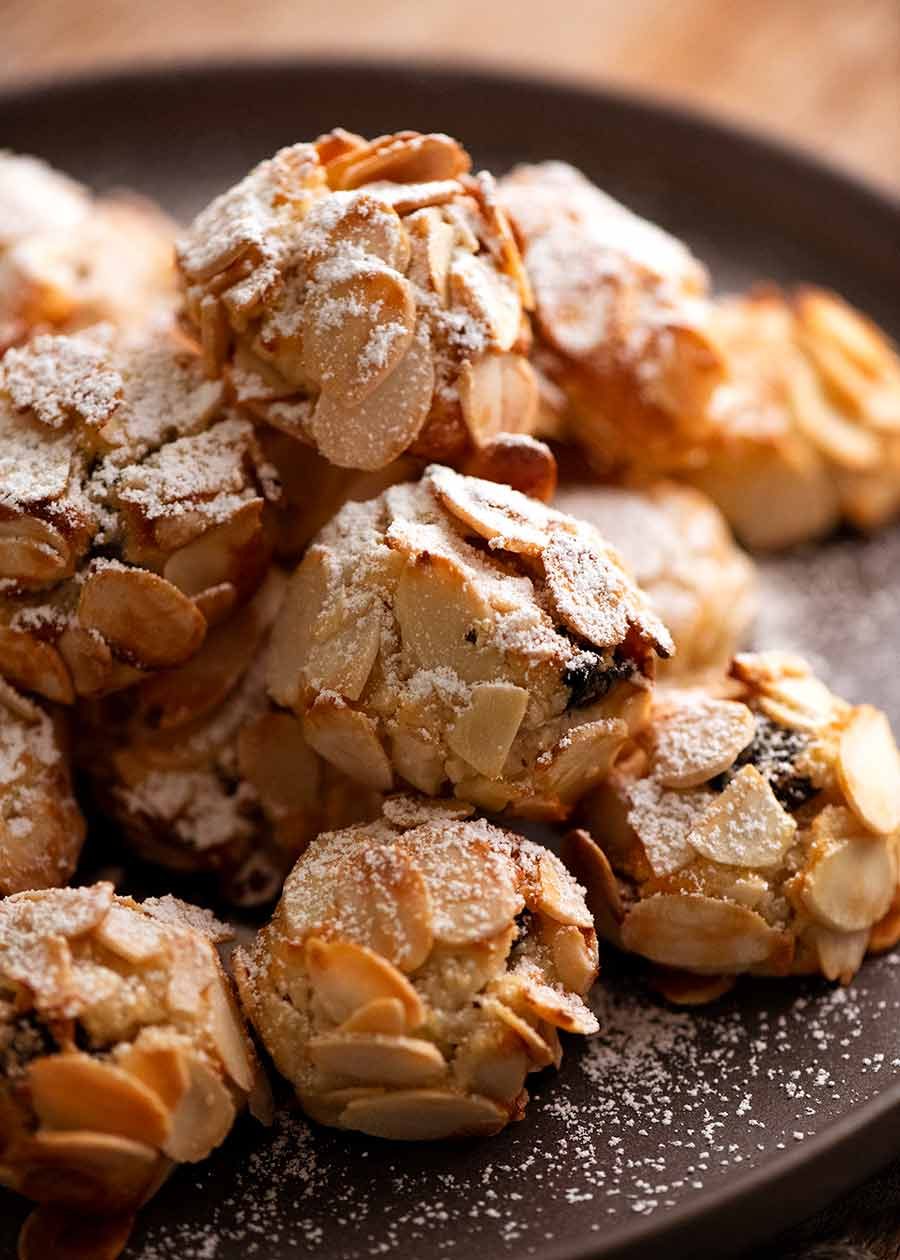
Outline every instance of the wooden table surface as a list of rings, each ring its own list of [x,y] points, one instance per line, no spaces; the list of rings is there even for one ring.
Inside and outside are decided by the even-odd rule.
[[[583,0],[565,5],[535,0],[243,0],[1,0],[3,57],[0,63],[0,88],[25,80],[158,59],[300,53],[465,59],[625,86],[696,106],[797,143],[889,190],[900,194],[900,0]],[[752,1260],[900,1260],[900,1164],[756,1256]]]

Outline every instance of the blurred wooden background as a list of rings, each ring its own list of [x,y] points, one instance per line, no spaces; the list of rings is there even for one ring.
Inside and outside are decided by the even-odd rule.
[[[685,102],[773,133],[805,146],[883,186],[900,192],[900,0],[570,0],[570,4],[533,0],[0,0],[3,54],[0,58],[0,84],[152,59],[298,53],[468,59],[622,85]]]

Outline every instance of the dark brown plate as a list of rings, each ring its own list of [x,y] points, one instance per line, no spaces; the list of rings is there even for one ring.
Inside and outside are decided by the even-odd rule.
[[[544,1260],[585,1260],[589,1257],[720,1257],[745,1248],[833,1199],[897,1153],[900,1115],[900,954],[869,962],[850,991],[812,982],[747,982],[736,995],[697,1015],[669,1011],[648,995],[630,964],[609,958],[596,999],[603,1032],[586,1047],[570,1042],[560,1077],[537,1077],[527,1119],[492,1141],[404,1148],[311,1128],[298,1115],[284,1114],[270,1133],[245,1120],[220,1152],[197,1169],[181,1169],[145,1210],[128,1253],[132,1260],[347,1259],[392,1254],[402,1258],[536,1256]],[[797,154],[674,111],[605,93],[479,73],[320,63],[175,68],[32,89],[0,98],[0,141],[15,149],[35,152],[101,188],[125,185],[159,198],[174,213],[184,216],[280,145],[339,124],[369,134],[405,127],[448,130],[464,139],[479,162],[501,171],[517,160],[558,156],[578,163],[606,188],[685,237],[709,261],[720,288],[767,276],[831,284],[900,333],[900,207]],[[899,728],[900,531],[869,541],[846,538],[766,564],[762,638],[809,650],[838,691],[884,704]],[[21,1207],[6,1197],[0,1251],[11,1256]]]

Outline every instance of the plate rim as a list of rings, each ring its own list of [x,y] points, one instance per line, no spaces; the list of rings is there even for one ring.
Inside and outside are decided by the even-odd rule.
[[[581,74],[547,74],[484,60],[453,60],[418,57],[411,61],[382,56],[341,56],[324,53],[313,55],[273,55],[155,58],[137,63],[119,62],[67,73],[30,76],[0,88],[0,117],[6,108],[52,107],[55,101],[95,93],[123,93],[138,85],[147,90],[180,79],[241,81],[265,74],[286,75],[330,71],[336,74],[390,76],[411,80],[426,76],[458,86],[463,84],[507,92],[544,90],[568,98],[581,109],[612,109],[622,117],[639,117],[647,126],[665,124],[700,143],[711,141],[737,146],[747,160],[764,159],[776,180],[811,179],[823,192],[838,191],[849,214],[872,216],[900,241],[900,195],[829,159],[744,122],[717,117],[713,112],[648,92],[591,81]],[[823,1131],[721,1185],[705,1189],[665,1213],[630,1225],[627,1238],[605,1247],[600,1233],[589,1240],[545,1244],[537,1254],[544,1260],[635,1260],[650,1246],[672,1245],[672,1256],[680,1255],[686,1229],[699,1231],[690,1241],[691,1256],[724,1256],[754,1245],[813,1214],[832,1196],[848,1192],[885,1165],[891,1147],[900,1155],[900,1142],[889,1133],[900,1114],[900,1079],[830,1124]],[[712,1232],[727,1220],[732,1231],[742,1230],[740,1238],[717,1238],[711,1252]],[[866,1133],[872,1140],[847,1159],[855,1140]],[[770,1196],[764,1216],[754,1217],[762,1195]],[[802,1193],[800,1181],[815,1181],[812,1192]]]

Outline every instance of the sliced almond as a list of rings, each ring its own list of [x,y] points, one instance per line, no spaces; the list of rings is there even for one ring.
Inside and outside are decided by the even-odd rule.
[[[627,914],[621,932],[624,949],[672,967],[714,972],[741,971],[767,960],[778,949],[781,934],[767,924],[759,914],[735,903],[718,900],[699,894],[657,894],[635,904]]]
[[[96,570],[87,578],[82,588],[78,611],[79,621],[85,629],[99,633],[115,652],[129,661],[147,668],[163,668],[183,663],[198,649],[205,635],[206,623],[192,601],[164,578],[143,570],[110,567]]]
[[[518,971],[510,977],[519,993],[519,997],[525,1008],[534,1017],[566,1032],[589,1035],[597,1031],[599,1026],[595,1017],[577,994],[559,987],[552,986],[541,978],[539,972],[536,968]]]
[[[557,483],[557,464],[553,453],[545,443],[534,438],[513,433],[497,435],[475,450],[464,466],[465,475],[509,485],[514,489],[548,504],[554,497]]]
[[[424,739],[413,732],[401,729],[391,736],[391,760],[398,775],[413,787],[430,796],[437,795],[446,779],[444,754],[439,745]]]
[[[280,614],[276,621],[270,640],[267,667],[267,686],[274,700],[286,707],[295,709],[299,706],[306,681],[306,659],[311,648],[317,623],[328,600],[335,578],[328,561],[328,555],[324,548],[313,545],[306,553],[302,562],[289,582]]]
[[[198,537],[175,551],[166,562],[162,576],[185,594],[196,599],[227,584],[246,595],[251,593],[265,571],[269,555],[269,548],[263,533],[263,500],[256,498],[242,504],[224,522],[206,530]]]
[[[343,861],[335,872],[335,912],[338,922],[351,926],[357,943],[367,946],[405,972],[411,972],[423,963],[433,944],[432,913],[431,901],[425,881],[407,854],[394,845],[384,844]]]
[[[317,997],[332,1020],[342,1023],[377,1001],[399,1002],[406,1028],[415,1029],[421,1025],[425,1017],[425,1010],[416,991],[404,975],[383,956],[364,946],[345,940],[328,941],[312,937],[306,942],[305,961],[311,984]]]
[[[552,1065],[554,1061],[554,1055],[548,1043],[537,1029],[520,1015],[515,1012],[502,1002],[492,997],[484,997],[479,1000],[483,1010],[505,1023],[519,1038],[523,1042],[530,1060],[537,1069]]]
[[[20,1232],[18,1242],[18,1260],[46,1260],[49,1256],[56,1260],[117,1260],[125,1249],[133,1227],[134,1219],[130,1213],[93,1220],[68,1212],[54,1204],[44,1204],[30,1213]]]
[[[51,524],[36,517],[21,517],[10,520],[0,520],[0,579],[13,582],[23,589],[36,589],[60,581],[74,571],[75,555],[63,535]]]
[[[376,721],[362,712],[352,709],[335,699],[325,696],[318,699],[305,715],[303,723],[304,735],[309,745],[325,759],[350,778],[377,791],[389,791],[393,783],[393,774],[390,762],[378,738]]]
[[[138,1080],[119,1068],[81,1053],[66,1053],[47,1056],[34,1061],[29,1068],[28,1078],[33,1107],[42,1125],[50,1129],[89,1130],[112,1134],[161,1147],[169,1134],[169,1114],[159,1097]]]
[[[363,148],[355,149],[329,163],[327,173],[329,185],[335,189],[352,189],[377,181],[387,181],[401,185],[425,181],[454,179],[469,170],[470,160],[464,149],[452,138],[441,133],[424,134],[408,131],[376,138]]]
[[[395,998],[378,998],[359,1008],[339,1025],[338,1032],[350,1034],[381,1034],[394,1037],[403,1035],[407,1028],[406,1014],[402,1002]]]
[[[690,698],[683,704],[664,705],[652,728],[653,751],[652,770],[655,778],[666,788],[687,788],[705,783],[730,767],[740,752],[752,742],[755,731],[755,721],[751,710],[742,704],[727,700]]]
[[[609,648],[619,645],[627,635],[629,623],[629,584],[623,572],[611,562],[600,540],[559,531],[553,535],[543,553],[542,558],[548,586],[556,611],[567,626],[595,646]]]
[[[318,690],[336,692],[350,701],[358,700],[366,685],[377,657],[381,642],[382,616],[380,605],[374,605],[367,611],[344,616],[343,623],[336,630],[321,641],[312,643],[306,656],[305,675],[310,685]]]
[[[0,626],[0,674],[25,690],[35,692],[52,701],[70,705],[74,699],[74,690],[68,670],[58,651],[52,646],[37,639],[29,633],[5,626]]]
[[[542,755],[536,766],[535,785],[538,795],[545,795],[557,800],[565,807],[569,806],[592,788],[606,776],[617,754],[628,737],[629,729],[624,720],[600,718],[572,728],[549,753]]]
[[[838,707],[834,697],[825,685],[817,678],[809,677],[785,677],[763,684],[763,693],[759,698],[759,707],[776,722],[789,728],[807,731],[815,731],[833,719]]]
[[[534,880],[526,888],[526,902],[532,911],[546,916],[563,925],[571,925],[587,930],[593,929],[593,918],[585,903],[582,890],[559,859],[548,851],[538,855]]]
[[[439,502],[453,515],[497,548],[527,555],[541,555],[548,542],[551,529],[557,526],[564,531],[569,527],[567,519],[529,498],[504,486],[461,475],[448,468],[435,465],[426,469],[425,480]]]
[[[897,886],[891,904],[885,914],[872,928],[869,936],[868,949],[870,953],[880,953],[893,948],[900,938],[900,885]]]
[[[648,979],[651,987],[662,995],[667,1001],[678,1006],[691,1006],[706,1005],[727,993],[735,986],[736,977],[732,975],[721,975],[699,976],[689,972],[666,967],[654,967]]]
[[[516,341],[521,317],[521,308],[518,291],[512,283],[494,269],[491,263],[481,256],[457,250],[449,267],[449,289],[454,304],[461,306],[485,329],[492,343],[501,351],[508,351]]]
[[[451,1138],[490,1136],[500,1131],[507,1122],[507,1113],[487,1098],[444,1091],[419,1089],[399,1091],[357,1100],[350,1103],[340,1117],[341,1127],[360,1131],[371,1136],[403,1140],[437,1140]]]
[[[284,712],[268,712],[240,728],[237,744],[238,764],[242,775],[256,789],[266,810],[276,817],[286,814],[316,814],[318,809],[322,772],[320,760],[306,742],[300,721]]]
[[[311,1062],[322,1071],[365,1083],[410,1088],[436,1082],[446,1073],[447,1065],[439,1051],[432,1043],[414,1038],[342,1033],[334,1033],[311,1038],[307,1048]]]
[[[404,226],[395,210],[387,203],[362,190],[345,197],[324,197],[315,203],[304,220],[299,246],[302,257],[313,266],[325,259],[333,258],[347,249],[376,258],[396,271],[405,272],[409,258],[409,243]]]
[[[897,880],[896,861],[888,838],[868,835],[831,837],[824,846],[824,851],[803,874],[801,893],[805,905],[812,916],[826,927],[838,932],[856,932],[870,928],[882,918],[890,907]]]
[[[838,748],[837,773],[840,787],[854,811],[866,827],[875,833],[890,834],[900,828],[900,756],[887,718],[881,711],[867,705],[855,708],[841,736]]]
[[[481,683],[473,687],[468,705],[456,720],[447,737],[450,748],[465,761],[487,777],[493,779],[500,777],[528,705],[528,692],[521,688],[507,683]]]
[[[412,243],[412,258],[410,264],[410,277],[415,283],[426,284],[436,292],[442,302],[446,303],[448,288],[448,275],[456,234],[454,226],[446,220],[437,208],[431,207],[412,212],[404,222]],[[421,253],[421,269],[418,261]]]
[[[114,903],[94,933],[94,939],[121,958],[136,965],[141,965],[158,956],[164,948],[164,940],[159,926],[146,916],[135,910]]]
[[[478,1025],[475,1030],[457,1050],[453,1062],[454,1081],[468,1091],[504,1102],[512,1102],[520,1095],[531,1064],[520,1039],[507,1025],[499,1021]]]
[[[215,975],[206,992],[206,1000],[208,1009],[207,1028],[213,1045],[228,1076],[240,1090],[248,1094],[254,1086],[255,1064],[251,1058],[245,1028],[228,982],[217,963]]]
[[[689,830],[686,840],[696,851],[713,861],[729,866],[763,868],[777,866],[793,842],[797,828],[796,822],[783,808],[775,796],[768,782],[754,766],[743,766]]]
[[[156,1030],[144,1029],[133,1043],[128,1044],[117,1056],[117,1063],[125,1072],[139,1080],[159,1097],[169,1111],[174,1111],[190,1084],[190,1076],[182,1049],[174,1044],[168,1044],[152,1035]]]
[[[383,468],[406,451],[412,444],[426,421],[431,405],[434,386],[434,367],[429,336],[423,323],[410,343],[405,355],[378,387],[359,404],[344,404],[328,393],[321,393],[311,420],[312,437],[319,451],[328,461],[341,467],[371,470]]]
[[[235,1107],[228,1090],[218,1075],[198,1057],[189,1062],[189,1085],[171,1119],[171,1132],[164,1148],[167,1155],[176,1162],[197,1162],[207,1157],[225,1138],[230,1131],[235,1119]]]
[[[586,902],[594,920],[606,922],[610,920],[617,927],[626,918],[618,883],[605,853],[593,840],[590,834],[582,829],[574,829],[563,837],[561,848],[561,858],[586,890]]]
[[[804,659],[792,653],[777,651],[756,653],[740,653],[735,656],[730,669],[732,676],[761,689],[766,689],[773,684],[777,685],[783,678],[802,678],[810,676],[810,667]]]
[[[371,396],[399,365],[410,348],[416,323],[416,306],[411,286],[400,274],[367,258],[353,274],[330,283],[315,284],[308,295],[304,308],[303,350],[305,371],[333,400],[346,407],[356,406]]]
[[[598,974],[598,955],[596,935],[592,928],[586,931],[578,927],[554,922],[543,926],[541,934],[543,940],[549,943],[554,968],[561,982],[565,987],[582,996],[587,993]]]
[[[161,1161],[158,1152],[147,1144],[115,1135],[81,1131],[45,1132],[35,1134],[20,1154],[25,1170],[19,1187],[22,1193],[38,1201],[53,1201],[77,1208],[88,1208],[101,1213],[113,1214],[132,1209],[141,1203],[159,1178]]]
[[[464,419],[471,439],[477,449],[505,434],[532,434],[537,427],[538,387],[533,368],[521,355],[510,353],[490,353],[462,366],[459,379],[459,395]]]
[[[809,939],[815,950],[820,970],[825,978],[832,981],[837,980],[844,984],[849,984],[861,965],[866,953],[869,942],[869,928],[853,932],[835,932],[817,924],[807,929],[804,939]]]

